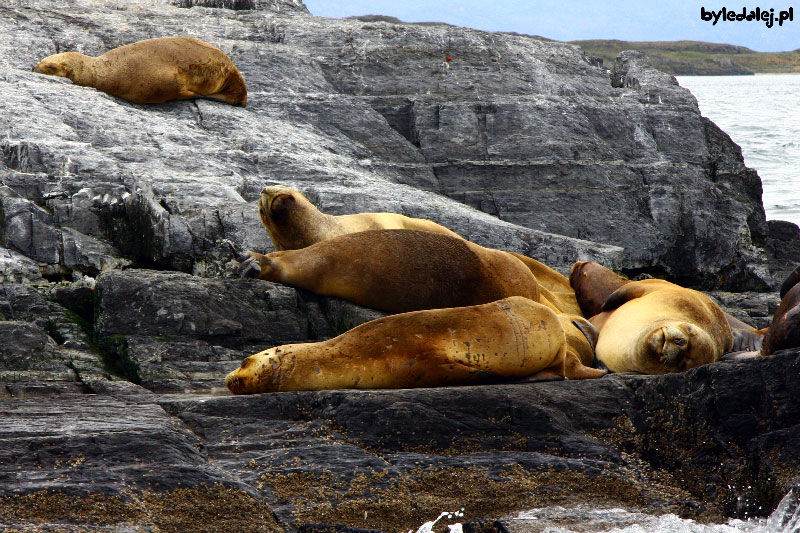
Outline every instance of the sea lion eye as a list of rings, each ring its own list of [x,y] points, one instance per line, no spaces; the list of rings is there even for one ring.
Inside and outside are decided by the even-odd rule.
[[[677,338],[673,340],[673,343],[677,345],[678,346],[683,346],[686,344],[686,340],[681,338]]]

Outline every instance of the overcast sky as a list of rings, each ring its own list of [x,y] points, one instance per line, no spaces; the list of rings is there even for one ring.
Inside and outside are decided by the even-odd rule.
[[[491,31],[511,31],[562,40],[599,39],[616,39],[632,41],[653,41],[694,40],[742,45],[758,51],[780,51],[800,49],[800,3],[789,0],[708,0],[704,2],[692,0],[479,0],[303,0],[312,14],[327,17],[343,17],[368,14],[390,15],[407,22],[436,21]],[[767,28],[765,22],[747,21],[719,22],[715,25],[701,20],[701,6],[710,11],[717,11],[726,6],[740,13],[743,7],[769,9],[774,8],[776,17],[781,10],[787,10],[794,3],[793,21],[778,26],[777,20],[771,28]]]

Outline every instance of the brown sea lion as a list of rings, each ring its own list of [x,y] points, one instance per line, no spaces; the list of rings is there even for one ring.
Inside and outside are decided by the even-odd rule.
[[[49,56],[37,64],[33,70],[43,74],[67,77],[75,84],[95,88],[108,94],[139,104],[147,104],[204,97],[220,100],[233,105],[244,107],[247,101],[247,89],[240,72],[227,55],[213,46],[197,39],[185,37],[166,37],[145,40],[113,49],[98,57],[92,57],[76,52],[65,52]]]
[[[781,302],[774,315],[772,323],[767,330],[761,349],[761,355],[766,356],[778,350],[800,347],[800,266],[787,278],[781,289]]]
[[[602,307],[602,312],[590,319],[599,331],[596,353],[597,358],[613,372],[633,372],[645,374],[659,374],[683,371],[696,366],[716,361],[733,347],[733,334],[724,313],[710,298],[700,292],[678,286],[663,280],[652,279],[626,283],[608,297]]]
[[[276,251],[300,249],[344,234],[381,229],[409,229],[433,232],[461,238],[458,234],[439,224],[428,220],[409,217],[394,213],[363,213],[335,216],[322,213],[299,191],[282,185],[274,185],[263,188],[259,199],[259,213],[261,220],[271,239]],[[558,313],[580,314],[580,310],[567,278],[548,266],[532,258],[512,252],[507,252],[523,262],[535,276],[542,290],[540,300]]]
[[[576,262],[571,268],[569,283],[574,291],[576,299],[584,317],[590,318],[600,313],[604,303],[611,294],[630,280],[615,273],[610,269],[595,262]]]
[[[250,356],[226,378],[226,386],[236,394],[300,390],[406,388],[484,383],[529,377],[540,378],[563,377],[566,345],[564,332],[555,313],[546,307],[522,297],[511,297],[487,304],[465,307],[419,311],[389,316],[363,324],[335,338],[321,342],[278,346]]]
[[[262,223],[266,229],[277,251],[300,249],[337,236],[357,232],[382,229],[407,229],[433,232],[458,237],[456,233],[432,221],[409,217],[394,213],[362,213],[336,216],[322,213],[299,191],[282,185],[265,186],[259,198],[259,212]]]
[[[280,251],[264,255],[251,251],[248,258],[240,265],[240,272],[244,275],[306,289],[321,295],[340,297],[371,308],[397,313],[417,310],[476,305],[490,302],[511,296],[522,296],[538,302],[539,288],[535,278],[523,263],[508,253],[483,247],[462,239],[444,234],[413,230],[376,230],[341,235],[301,249]]]

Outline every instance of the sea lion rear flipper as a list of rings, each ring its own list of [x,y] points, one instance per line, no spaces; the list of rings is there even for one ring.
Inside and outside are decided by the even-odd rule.
[[[636,298],[643,296],[647,289],[635,283],[630,283],[621,287],[608,296],[601,308],[602,311],[610,311],[616,309],[625,303]]]
[[[733,337],[733,346],[730,352],[759,351],[760,350],[764,340],[764,335],[752,330],[732,329]]]

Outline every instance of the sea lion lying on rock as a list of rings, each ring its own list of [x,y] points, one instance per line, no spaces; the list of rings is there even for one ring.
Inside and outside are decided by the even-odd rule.
[[[800,266],[791,273],[780,290],[781,302],[774,315],[772,323],[766,332],[760,354],[766,356],[776,351],[800,346]]]
[[[336,216],[322,213],[299,191],[282,185],[265,186],[258,201],[260,218],[272,241],[276,251],[301,249],[334,237],[350,233],[382,229],[406,229],[426,231],[459,237],[456,233],[443,226],[428,220],[409,217],[394,213],[362,213]]]
[[[602,312],[603,305],[608,297],[615,291],[624,285],[632,281],[595,262],[576,262],[572,267],[569,280],[570,284],[574,290],[576,299],[585,317],[590,318]],[[736,352],[756,350],[760,349],[764,332],[726,313],[724,314],[734,336],[734,343],[730,351]]]
[[[389,316],[365,323],[337,337],[322,342],[286,345],[269,349],[246,358],[240,367],[226,377],[226,386],[235,394],[300,390],[404,388],[486,383],[525,378],[556,378],[564,376],[566,345],[565,334],[555,313],[547,307],[522,297],[511,297],[486,304],[466,307],[418,311]]]
[[[346,234],[379,229],[407,229],[425,231],[461,238],[458,234],[439,224],[428,220],[409,217],[394,213],[361,213],[335,216],[322,213],[299,191],[282,185],[274,185],[263,188],[258,202],[260,218],[272,241],[276,251],[301,249],[326,240]],[[507,252],[523,262],[536,278],[541,290],[540,302],[559,312],[577,315],[581,313],[568,279],[553,269],[534,259],[512,252]]]
[[[539,302],[539,287],[535,278],[523,263],[508,253],[485,248],[460,238],[438,233],[412,230],[375,230],[341,235],[298,250],[279,251],[264,255],[251,251],[240,267],[241,274],[308,290],[318,294],[343,298],[367,307],[395,313],[418,310],[479,305],[512,296],[521,296]]]
[[[166,37],[145,40],[113,49],[98,57],[92,57],[76,52],[65,52],[49,56],[37,64],[33,70],[43,74],[67,77],[75,84],[95,88],[108,94],[139,104],[148,104],[202,97],[217,99],[233,105],[244,107],[247,101],[247,89],[240,72],[228,56],[216,47],[196,39],[185,37]]]
[[[608,296],[602,307],[602,312],[590,319],[599,331],[596,353],[597,359],[614,372],[634,372],[644,374],[660,374],[683,371],[693,367],[717,361],[724,354],[730,351],[733,345],[733,334],[724,313],[712,300],[702,293],[673,284],[663,280],[651,279],[639,281],[628,282]]]

